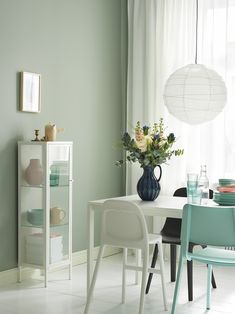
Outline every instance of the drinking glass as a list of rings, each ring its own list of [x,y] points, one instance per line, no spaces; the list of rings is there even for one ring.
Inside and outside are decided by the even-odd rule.
[[[198,184],[198,174],[192,173],[188,173],[187,176],[187,199],[188,203],[193,203],[193,200],[195,203],[195,198],[198,191],[197,192]],[[194,200],[193,198],[194,195]]]
[[[196,204],[200,205],[201,204],[202,194],[202,190],[198,187],[193,191],[192,200],[192,204]]]

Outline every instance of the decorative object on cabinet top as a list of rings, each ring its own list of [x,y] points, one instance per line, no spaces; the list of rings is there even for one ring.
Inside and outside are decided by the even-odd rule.
[[[37,129],[34,130],[35,134],[35,139],[31,141],[40,141],[39,136],[39,130]]]
[[[60,131],[64,131],[64,129],[62,128],[57,128],[56,124],[54,124],[50,122],[46,125],[45,126],[45,138],[44,136],[45,141],[56,141],[57,133],[62,132]]]
[[[46,126],[45,124],[45,141],[56,141],[57,131],[57,129],[56,124],[52,124],[50,121]]]
[[[39,129],[35,129],[34,131],[35,135],[35,138],[31,140],[34,141],[56,141],[57,135],[60,132],[64,131],[64,128],[57,128],[56,124],[54,123],[49,122],[49,123],[45,125],[44,130],[45,134],[40,140],[39,135]]]

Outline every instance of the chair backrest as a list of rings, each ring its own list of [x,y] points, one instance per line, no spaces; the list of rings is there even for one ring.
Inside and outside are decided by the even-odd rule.
[[[235,208],[227,207],[215,207],[205,206],[186,204],[183,209],[183,213],[181,235],[181,243],[182,253],[184,256],[187,254],[188,246],[188,242],[199,243],[203,245],[220,246],[235,246]]]
[[[161,234],[169,237],[180,238],[181,228],[181,221],[183,221],[179,218],[167,218],[161,232]],[[183,187],[176,189],[173,195],[173,196],[178,197],[187,197],[187,189],[186,187]],[[212,199],[213,197],[213,190],[209,189],[209,198]]]
[[[183,187],[176,189],[173,195],[173,196],[182,197],[187,197],[187,188],[186,187]]]
[[[167,236],[180,238],[181,226],[181,218],[166,218],[165,224],[164,225],[161,231],[161,234]],[[186,187],[181,187],[183,188],[179,188],[174,192],[173,196],[180,197],[187,197],[187,191]]]
[[[176,190],[175,191],[173,195],[173,196],[182,197],[187,197],[187,189],[186,187],[183,187],[179,188]],[[213,199],[213,190],[209,189],[209,198],[212,199]]]
[[[127,201],[117,200],[108,200],[104,202],[102,220],[101,243],[114,246],[126,248],[134,248],[147,249],[148,245],[148,235],[147,228],[144,216],[139,206],[133,203]]]

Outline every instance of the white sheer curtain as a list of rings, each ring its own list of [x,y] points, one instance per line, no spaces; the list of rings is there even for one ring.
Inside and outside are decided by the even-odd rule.
[[[228,102],[223,112],[214,121],[197,126],[190,126],[177,120],[168,113],[163,103],[163,90],[165,82],[169,75],[178,68],[190,63],[194,63],[195,55],[195,24],[196,0],[128,0],[128,7],[128,72],[127,95],[127,126],[130,133],[138,120],[145,124],[151,124],[163,116],[168,132],[174,132],[178,139],[175,148],[185,148],[185,153],[183,157],[174,157],[170,160],[168,165],[163,165],[163,175],[161,181],[162,194],[172,194],[176,188],[185,185],[186,173],[192,171],[199,172],[201,164],[207,164],[209,180],[211,184],[217,181],[220,177],[235,176],[235,30],[235,0],[199,0],[198,58],[198,62],[216,70],[225,80],[228,91]],[[129,165],[127,171],[127,193],[136,193],[136,184],[142,172],[139,165]]]

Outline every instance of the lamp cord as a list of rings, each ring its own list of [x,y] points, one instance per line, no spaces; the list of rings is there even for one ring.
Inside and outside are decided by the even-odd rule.
[[[195,64],[197,64],[197,57],[198,41],[198,0],[196,0],[196,41],[195,50],[196,48],[195,55]]]

